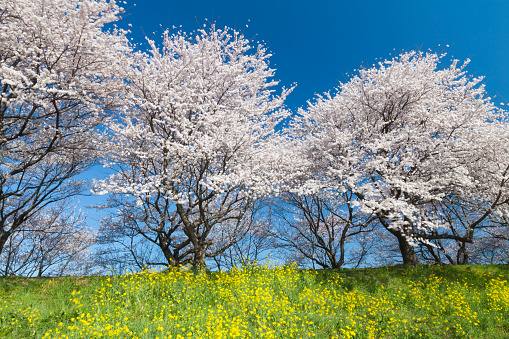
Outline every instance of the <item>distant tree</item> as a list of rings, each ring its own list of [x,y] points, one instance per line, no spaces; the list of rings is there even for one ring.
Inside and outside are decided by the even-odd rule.
[[[348,191],[334,199],[329,199],[315,195],[300,195],[288,192],[284,194],[274,202],[274,213],[278,218],[278,222],[274,223],[270,233],[278,241],[277,245],[287,252],[289,259],[300,258],[298,263],[305,266],[316,265],[322,268],[341,268],[347,259],[347,247],[356,235],[373,231],[372,224],[375,219],[359,212],[351,203],[352,193]],[[359,257],[361,262],[364,258]],[[365,252],[362,256],[368,255]]]
[[[302,152],[308,160],[308,179],[298,190],[328,192],[332,195],[343,192],[352,192],[361,211],[376,217],[378,222],[397,239],[404,264],[415,265],[418,261],[414,247],[420,244],[431,244],[434,240],[449,239],[463,243],[471,243],[476,229],[494,212],[508,209],[507,180],[509,161],[507,148],[509,137],[506,112],[496,108],[487,96],[480,79],[467,76],[464,69],[468,61],[459,67],[456,60],[447,68],[439,69],[438,65],[442,57],[432,53],[409,52],[380,63],[375,67],[362,69],[349,81],[341,85],[335,95],[327,93],[320,96],[306,108],[299,111],[300,117],[293,126],[295,138],[303,145]],[[456,206],[467,206],[473,212],[461,221],[461,231],[458,218],[451,220],[451,214],[445,211]]]
[[[101,219],[97,240],[96,260],[99,266],[105,271],[113,271],[122,272],[126,270],[137,271],[149,267],[169,265],[161,250],[157,245],[158,235],[155,231],[152,235],[142,221],[139,225],[139,221],[143,218],[137,216],[145,212],[132,201],[124,199],[118,195],[108,195],[108,202],[99,208],[112,208],[114,212]]]
[[[254,47],[239,33],[227,28],[220,30],[213,25],[189,35],[179,31],[175,34],[164,33],[161,47],[150,41],[150,54],[140,52],[133,55],[135,65],[128,75],[129,91],[122,116],[109,124],[107,131],[108,141],[103,144],[105,164],[117,172],[108,179],[97,183],[97,193],[108,193],[124,195],[124,200],[132,199],[137,208],[120,213],[123,224],[134,227],[141,236],[154,243],[163,251],[167,265],[177,265],[191,262],[194,267],[204,268],[206,259],[220,255],[247,232],[256,198],[270,188],[261,171],[277,159],[269,146],[272,142],[275,127],[288,113],[281,107],[290,91],[283,89],[281,96],[273,96],[273,88],[278,82],[271,80],[275,71],[269,67],[267,50],[261,44]]]
[[[93,271],[94,262],[90,248],[95,242],[95,232],[87,228],[85,220],[86,215],[76,209],[76,205],[72,205],[67,201],[62,201],[51,207],[44,208],[23,223],[23,226],[15,230],[4,246],[4,250],[0,256],[0,267],[2,275],[43,276],[87,275]]]
[[[123,87],[123,80],[116,77],[120,73],[124,52],[128,49],[124,31],[119,30],[103,31],[104,25],[118,20],[121,9],[113,2],[85,0],[0,0],[0,254],[13,235],[47,206],[80,193],[83,187],[80,182],[70,180],[94,163],[95,127],[103,121],[104,112],[114,107],[116,94]]]
[[[423,260],[429,263],[438,264],[505,264],[509,263],[509,229],[507,219],[503,216],[493,214],[478,227],[472,243],[445,239],[433,241],[433,246],[427,245],[421,246],[418,253]],[[458,226],[450,229],[452,233],[462,229],[464,233],[467,229]],[[463,220],[466,216],[458,217],[459,222]],[[475,216],[477,211],[470,213]],[[469,223],[463,223],[462,225],[469,225]]]
[[[482,218],[486,214],[487,206],[482,204],[478,201],[461,200],[454,196],[448,196],[432,205],[432,211],[437,214],[442,215],[443,226],[441,230],[442,233],[451,235],[451,238],[444,237],[432,240],[428,243],[424,243],[419,246],[418,255],[421,260],[428,263],[461,265],[469,263],[472,251],[480,239],[477,240],[474,233],[479,233],[484,239],[486,236],[485,229],[494,227],[498,229],[502,225],[497,225],[493,224],[493,218],[497,215],[491,212],[489,216]],[[439,234],[436,230],[431,234]]]
[[[499,227],[491,229],[484,229],[480,235],[476,237],[475,241],[469,249],[471,260],[472,263],[479,264],[502,264],[509,265],[509,227],[506,227],[501,228]]]
[[[272,252],[279,249],[276,245],[274,237],[271,236],[270,231],[272,224],[271,215],[265,204],[261,204],[261,206],[257,206],[256,213],[252,213],[249,227],[246,233],[241,237],[237,237],[231,246],[229,247],[219,255],[212,258],[211,262],[212,268],[220,271],[227,270],[244,265],[250,265],[259,264],[265,260],[270,259]]]
[[[355,268],[366,267],[376,267],[393,265],[402,263],[401,253],[400,253],[397,240],[382,226],[376,223],[365,232],[360,233],[352,237],[349,244],[348,256],[344,264],[350,267]]]

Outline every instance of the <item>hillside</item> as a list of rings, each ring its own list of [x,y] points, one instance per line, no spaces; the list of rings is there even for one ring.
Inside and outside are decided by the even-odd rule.
[[[420,266],[416,268],[394,267],[330,270],[299,270],[294,266],[272,268],[262,267],[249,267],[229,272],[194,273],[186,270],[162,272],[148,272],[105,277],[28,278],[14,277],[0,278],[0,337],[5,338],[265,338],[509,338],[509,266]]]

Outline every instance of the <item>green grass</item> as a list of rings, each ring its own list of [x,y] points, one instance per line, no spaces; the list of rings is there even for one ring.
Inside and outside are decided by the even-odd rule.
[[[327,270],[298,270],[292,266],[269,269],[261,267],[250,267],[226,273],[212,272],[197,274],[185,270],[160,273],[153,272],[107,277],[28,278],[14,277],[0,278],[0,338],[262,338],[509,338],[509,266],[421,266],[410,268],[399,266],[378,268]]]

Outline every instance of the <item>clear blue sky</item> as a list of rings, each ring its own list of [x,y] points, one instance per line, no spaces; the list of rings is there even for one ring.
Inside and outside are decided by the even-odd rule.
[[[287,101],[287,106],[293,110],[306,105],[306,101],[313,98],[315,94],[331,90],[341,82],[347,81],[347,74],[360,67],[372,65],[377,58],[386,59],[404,50],[418,49],[449,53],[444,61],[448,62],[452,58],[472,60],[467,69],[469,73],[478,76],[483,75],[488,92],[496,104],[509,100],[509,1],[497,0],[436,0],[420,1],[414,0],[400,1],[380,0],[358,1],[326,0],[292,1],[285,0],[217,1],[128,0],[123,6],[126,12],[119,26],[126,28],[130,22],[133,42],[143,43],[145,35],[158,39],[164,29],[182,25],[183,30],[189,32],[201,27],[207,21],[216,22],[219,27],[228,26],[244,32],[247,38],[263,41],[272,53],[271,64],[276,70],[276,79],[289,88],[294,82],[298,85]],[[99,215],[90,210],[89,225],[96,228]],[[104,171],[93,169],[86,177],[104,177]],[[81,198],[83,205],[94,203],[94,198]]]
[[[132,24],[132,36],[135,42],[144,42],[144,35],[158,37],[166,27],[181,26],[184,31],[191,31],[201,27],[205,20],[216,21],[219,26],[228,26],[244,32],[246,37],[264,42],[273,55],[271,62],[276,71],[276,77],[284,85],[289,86],[296,81],[297,87],[287,102],[290,109],[302,106],[317,93],[327,91],[337,86],[340,81],[346,81],[346,74],[363,65],[371,65],[379,58],[385,59],[403,50],[418,49],[448,52],[447,61],[452,57],[462,60],[470,57],[469,74],[484,75],[487,89],[492,97],[497,94],[509,100],[509,1],[467,0],[389,1],[298,0],[290,1],[285,0],[217,1],[127,0],[126,13],[120,25]]]

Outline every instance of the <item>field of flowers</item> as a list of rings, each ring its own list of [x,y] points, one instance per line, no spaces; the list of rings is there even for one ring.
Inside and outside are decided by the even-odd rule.
[[[274,268],[252,266],[228,272],[193,273],[185,269],[162,272],[145,272],[105,277],[44,279],[0,278],[0,337],[7,338],[283,338],[509,338],[509,268],[501,266],[429,267],[425,266],[414,268],[393,267],[373,269],[325,271],[315,270],[298,270],[294,265]]]

